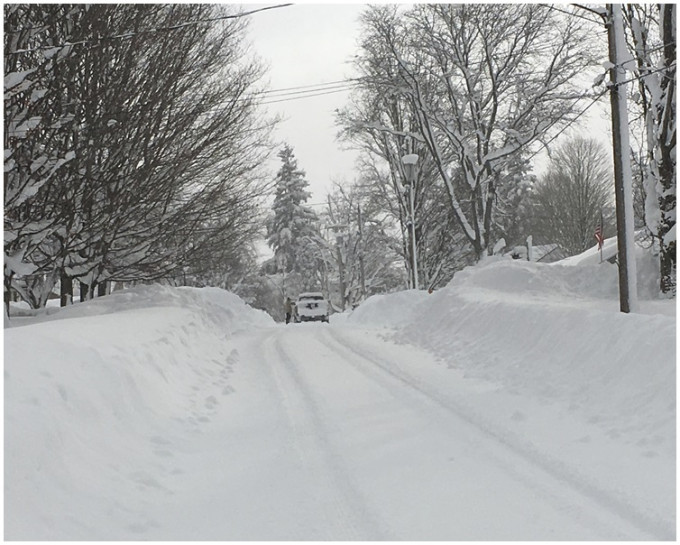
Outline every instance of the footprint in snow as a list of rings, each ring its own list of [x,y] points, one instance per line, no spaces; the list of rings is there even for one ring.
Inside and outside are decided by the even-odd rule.
[[[163,492],[168,495],[174,495],[174,492],[163,485],[157,479],[150,475],[143,472],[136,472],[131,474],[130,473],[130,478],[135,482],[140,490],[147,488],[156,489]]]
[[[68,394],[64,386],[62,385],[58,385],[57,389],[58,389],[59,394],[64,402],[68,402]]]
[[[146,533],[149,528],[146,524],[142,523],[134,523],[127,526],[128,531],[129,531],[134,534],[142,534]]]
[[[159,526],[156,522],[151,520],[140,522],[133,522],[127,526],[127,530],[136,535],[143,534],[149,530],[153,528],[159,528]]]

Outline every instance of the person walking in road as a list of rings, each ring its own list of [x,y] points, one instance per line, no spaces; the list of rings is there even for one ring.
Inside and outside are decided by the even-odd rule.
[[[286,324],[289,324],[292,316],[293,314],[293,303],[289,296],[287,297],[284,304],[284,308]]]

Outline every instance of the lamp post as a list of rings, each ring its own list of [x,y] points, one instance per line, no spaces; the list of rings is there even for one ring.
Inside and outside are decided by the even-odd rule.
[[[410,202],[412,250],[412,267],[415,289],[419,290],[417,260],[416,243],[415,220],[414,198],[415,194],[416,166],[419,156],[416,154],[409,154],[402,157],[402,161],[406,175],[406,179]]]

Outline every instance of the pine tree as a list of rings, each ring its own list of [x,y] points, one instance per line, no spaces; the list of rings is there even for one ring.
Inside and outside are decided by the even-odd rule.
[[[316,213],[305,205],[311,194],[307,189],[309,184],[305,177],[304,170],[299,169],[292,149],[288,144],[277,154],[283,163],[276,177],[276,193],[273,205],[273,214],[268,221],[267,230],[267,243],[274,251],[277,271],[287,273],[296,272],[301,273],[304,278],[315,274],[314,256],[309,253],[310,242],[318,236],[318,219]]]

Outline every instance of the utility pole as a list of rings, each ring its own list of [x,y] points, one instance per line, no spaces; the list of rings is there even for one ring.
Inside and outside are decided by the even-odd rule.
[[[342,234],[336,234],[337,257],[339,268],[339,285],[341,304],[341,310],[344,311],[346,307],[345,306],[346,296],[345,275],[345,271],[343,255],[342,249],[343,243],[343,238]]]
[[[360,204],[357,205],[358,221],[358,225],[359,243],[358,247],[359,255],[360,275],[361,295],[361,301],[366,300],[366,286],[365,279],[364,256],[364,250],[365,246],[363,238],[363,233],[361,209]]]
[[[346,310],[347,296],[346,273],[345,266],[346,266],[345,259],[346,253],[342,251],[345,244],[345,237],[348,233],[349,225],[343,224],[333,224],[328,227],[335,233],[336,245],[336,257],[339,273],[339,281],[340,301],[341,311]]]
[[[623,26],[623,17],[620,4],[607,4],[608,17],[607,22],[609,53],[611,81],[609,85],[611,102],[613,138],[617,231],[620,310],[626,313],[637,311],[638,306],[637,297],[636,267],[634,248],[634,224],[632,178],[630,159],[629,127],[627,105],[624,62],[629,59],[624,57],[624,51],[627,51]]]

